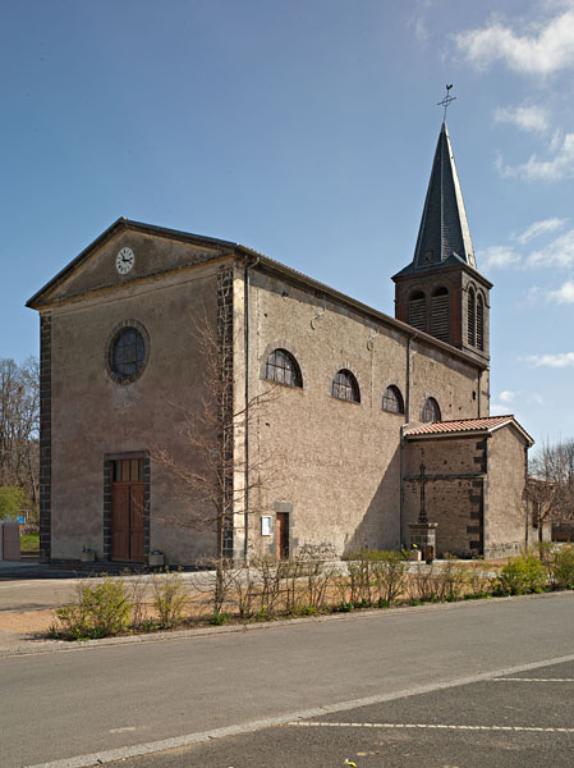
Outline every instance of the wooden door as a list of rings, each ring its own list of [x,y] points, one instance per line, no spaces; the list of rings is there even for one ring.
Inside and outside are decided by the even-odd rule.
[[[112,498],[111,537],[112,543],[111,554],[112,560],[140,562],[144,561],[144,504],[143,459],[122,459],[113,461],[112,466]]]
[[[276,513],[276,529],[275,533],[276,553],[277,560],[289,559],[289,513]]]

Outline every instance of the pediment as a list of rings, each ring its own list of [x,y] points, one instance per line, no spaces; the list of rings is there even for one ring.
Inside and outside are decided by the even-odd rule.
[[[46,304],[65,302],[99,290],[112,288],[167,272],[195,265],[232,252],[235,243],[139,224],[121,218],[71,262],[28,302],[28,306],[36,308]],[[134,255],[133,266],[126,274],[119,274],[116,264],[117,255],[122,248],[130,248]]]

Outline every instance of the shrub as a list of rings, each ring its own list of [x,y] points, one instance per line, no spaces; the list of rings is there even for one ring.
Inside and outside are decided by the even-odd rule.
[[[131,607],[123,582],[105,578],[102,582],[93,586],[83,583],[79,585],[77,602],[55,610],[59,626],[52,628],[52,634],[69,639],[93,639],[116,635],[126,631],[129,626]]]
[[[461,599],[468,580],[467,571],[464,565],[457,562],[455,557],[447,554],[444,565],[435,577],[436,591],[438,599],[449,602]]]
[[[511,559],[502,569],[495,585],[495,591],[504,595],[519,595],[543,591],[547,585],[547,572],[541,560],[532,554],[525,554]]]
[[[558,589],[574,589],[574,546],[568,545],[556,549],[549,559],[549,567],[550,575],[553,585]]]
[[[372,568],[379,595],[378,605],[386,607],[390,605],[401,595],[405,587],[405,576],[407,571],[408,565],[403,556],[400,552],[392,551],[380,551],[372,553]]]
[[[184,611],[187,601],[187,596],[181,573],[177,572],[173,572],[154,577],[153,586],[154,596],[153,605],[158,617],[159,625],[163,628],[167,629],[172,628],[182,623]]]

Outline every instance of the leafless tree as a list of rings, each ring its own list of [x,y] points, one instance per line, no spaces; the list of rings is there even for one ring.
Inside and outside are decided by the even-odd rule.
[[[545,443],[530,463],[530,475],[527,486],[528,499],[531,507],[534,522],[538,525],[538,539],[542,543],[544,527],[548,524],[570,522],[574,522],[574,440],[553,444]]]
[[[237,507],[247,508],[250,515],[262,511],[260,498],[264,489],[271,487],[274,472],[271,455],[263,455],[260,449],[252,449],[246,454],[244,447],[244,437],[275,398],[276,391],[272,384],[237,407],[233,400],[232,335],[224,332],[209,317],[206,312],[193,325],[193,333],[198,345],[201,363],[200,392],[199,402],[192,409],[172,404],[185,450],[176,454],[168,446],[159,446],[152,453],[152,457],[176,480],[182,496],[189,502],[188,509],[193,509],[195,514],[162,512],[160,517],[176,526],[215,531],[216,537],[216,556],[209,559],[216,569],[216,593],[214,605],[222,607],[230,582],[225,573],[233,563],[233,514]]]
[[[32,512],[37,513],[39,490],[39,445],[38,441],[39,419],[39,385],[38,364],[35,359],[30,358],[19,367],[12,359],[0,359],[0,485],[12,485],[23,489],[32,507]]]

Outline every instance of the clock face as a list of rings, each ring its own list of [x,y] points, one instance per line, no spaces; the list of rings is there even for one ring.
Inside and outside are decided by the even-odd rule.
[[[135,255],[133,250],[128,247],[123,247],[118,253],[116,257],[115,263],[118,274],[124,275],[130,272],[134,265],[135,261]]]

